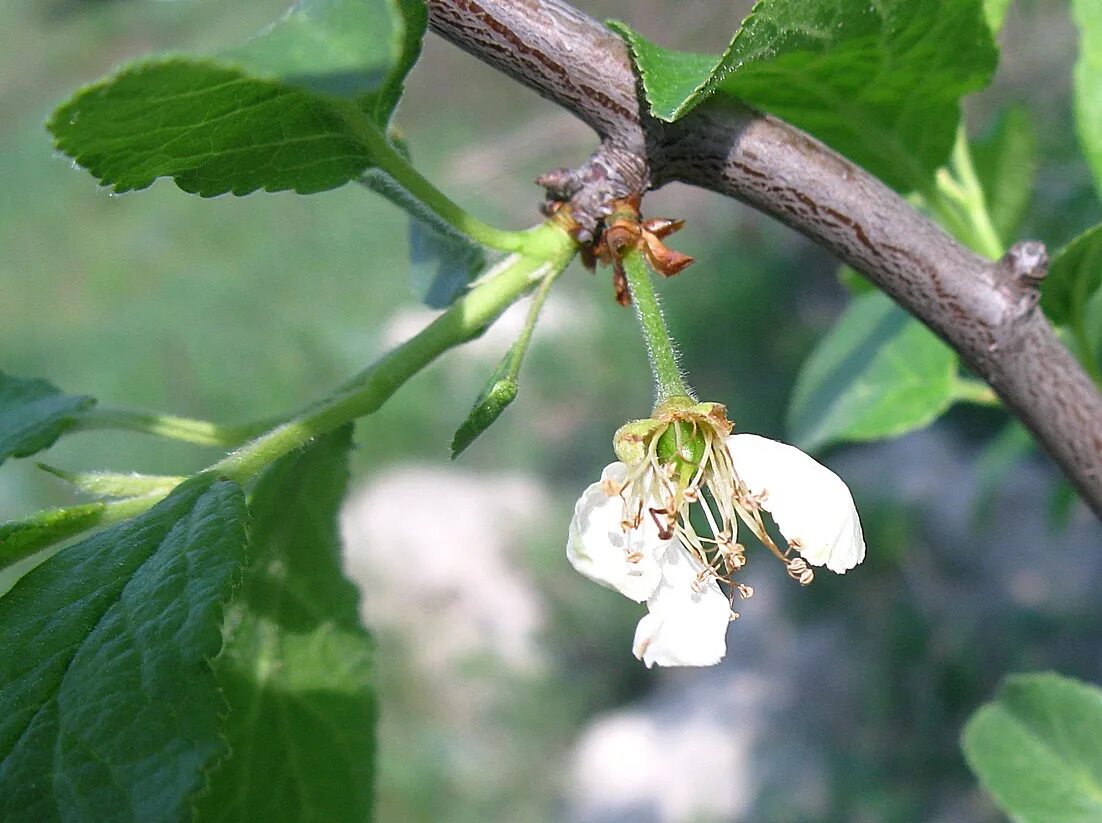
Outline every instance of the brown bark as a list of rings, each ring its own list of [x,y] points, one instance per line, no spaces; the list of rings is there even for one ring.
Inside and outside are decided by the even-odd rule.
[[[676,124],[661,123],[648,115],[625,44],[618,36],[561,0],[428,0],[430,27],[440,35],[567,109],[597,131],[602,145],[581,169],[555,172],[543,181],[557,195],[571,200],[577,214],[592,228],[609,201],[677,180],[730,195],[786,223],[858,269],[951,345],[970,369],[993,387],[1008,409],[1024,423],[1059,464],[1095,512],[1102,517],[1102,396],[1037,307],[1037,288],[1047,259],[1038,243],[1017,244],[1001,261],[991,262],[966,249],[881,182],[807,134],[775,118],[729,102],[708,100]]]

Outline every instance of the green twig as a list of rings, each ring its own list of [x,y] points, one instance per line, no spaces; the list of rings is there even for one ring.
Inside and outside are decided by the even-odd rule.
[[[541,256],[515,254],[498,265],[490,275],[480,278],[470,291],[413,338],[390,352],[347,384],[333,396],[245,445],[212,466],[211,470],[242,484],[276,459],[304,445],[314,438],[376,410],[408,379],[449,349],[476,337],[510,305],[550,272],[565,268],[576,252],[576,243],[565,230],[553,223],[547,223],[532,232],[529,248],[542,250]]]
[[[559,226],[550,222],[527,233],[529,249],[540,254],[514,254],[478,281],[469,292],[412,339],[388,353],[338,391],[335,395],[251,441],[213,465],[210,470],[243,484],[273,461],[329,431],[376,410],[403,383],[445,351],[480,335],[505,309],[542,280],[542,297],[553,278],[567,266],[577,250],[576,242]],[[21,563],[42,561],[48,548],[79,534],[136,516],[165,498],[178,478],[135,479],[137,486],[149,479],[159,481],[150,493],[124,499],[40,512],[24,520],[0,525],[0,573]],[[257,427],[221,427],[204,421],[120,410],[102,409],[79,418],[74,425],[83,429],[114,428],[144,432],[205,445],[234,445]],[[18,572],[0,574],[0,586],[10,586],[28,567]],[[75,476],[48,468],[68,480]],[[109,478],[121,483],[119,475]]]

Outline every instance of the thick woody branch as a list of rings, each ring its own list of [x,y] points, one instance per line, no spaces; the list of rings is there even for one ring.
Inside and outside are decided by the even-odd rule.
[[[430,26],[439,34],[569,110],[597,131],[602,145],[581,169],[549,175],[544,181],[554,194],[570,201],[591,228],[604,213],[608,201],[677,180],[730,195],[788,224],[858,269],[950,344],[973,372],[985,379],[1060,465],[1096,513],[1102,516],[1102,396],[1036,306],[1047,259],[1040,243],[1019,243],[1000,261],[992,263],[967,250],[882,183],[803,132],[775,118],[724,101],[707,101],[678,123],[661,123],[647,115],[625,43],[603,26],[560,0],[428,0]]]

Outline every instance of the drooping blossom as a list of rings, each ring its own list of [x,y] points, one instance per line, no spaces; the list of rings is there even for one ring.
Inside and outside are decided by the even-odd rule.
[[[579,572],[635,601],[647,603],[648,611],[636,628],[633,652],[648,666],[699,666],[716,664],[725,655],[727,623],[738,617],[733,601],[750,597],[753,590],[736,579],[747,562],[745,546],[737,540],[740,520],[783,565],[790,577],[805,585],[812,583],[815,565],[841,574],[863,561],[866,552],[860,524],[849,489],[837,475],[795,447],[752,434],[733,435],[723,405],[676,398],[660,405],[652,419],[635,421],[622,427],[613,440],[618,460],[605,468],[599,481],[586,488],[576,505],[567,540],[568,559]],[[784,539],[778,547],[762,514],[768,513]]]

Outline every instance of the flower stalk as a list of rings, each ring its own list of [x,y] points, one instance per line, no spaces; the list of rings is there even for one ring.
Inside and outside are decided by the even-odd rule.
[[[694,398],[693,392],[686,384],[677,360],[676,351],[650,277],[644,254],[639,247],[634,245],[625,249],[620,259],[645,342],[656,390],[656,406],[672,398],[679,397]]]

